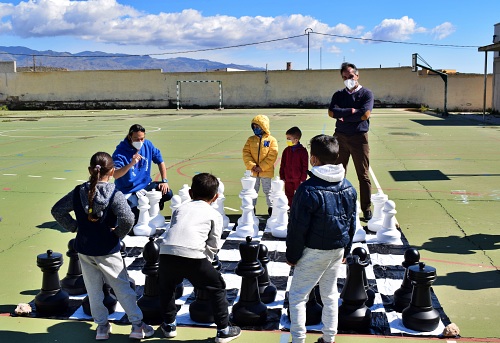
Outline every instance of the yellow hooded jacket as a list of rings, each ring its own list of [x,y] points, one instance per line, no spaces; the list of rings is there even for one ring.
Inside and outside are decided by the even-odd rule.
[[[258,165],[263,170],[258,174],[252,172],[252,176],[270,178],[274,177],[274,165],[278,156],[278,146],[277,141],[274,137],[270,135],[269,122],[269,118],[264,115],[258,115],[252,119],[252,124],[258,124],[265,133],[260,137],[253,135],[248,138],[243,149],[243,160],[247,170],[251,170],[254,166]]]

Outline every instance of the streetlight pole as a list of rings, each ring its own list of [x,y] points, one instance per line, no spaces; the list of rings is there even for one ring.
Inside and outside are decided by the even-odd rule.
[[[310,55],[310,38],[309,36],[311,32],[313,32],[314,31],[310,28],[306,28],[305,31],[306,35],[307,33],[308,41],[308,57],[307,70],[309,70],[310,69],[309,64],[310,58],[309,53]]]

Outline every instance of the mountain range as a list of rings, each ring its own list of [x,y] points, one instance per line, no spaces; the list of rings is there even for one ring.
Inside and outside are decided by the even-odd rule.
[[[260,68],[247,65],[229,64],[203,59],[194,59],[182,57],[163,59],[153,58],[149,56],[132,55],[108,53],[97,51],[85,51],[73,54],[66,52],[59,52],[50,50],[40,51],[18,46],[0,46],[0,61],[16,61],[17,71],[38,69],[42,70],[120,70],[143,69],[161,69],[165,72],[203,72],[208,70],[223,69],[228,68],[242,70],[265,70],[264,68]]]

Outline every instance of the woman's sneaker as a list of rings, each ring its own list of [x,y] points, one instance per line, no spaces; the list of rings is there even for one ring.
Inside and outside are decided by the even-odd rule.
[[[142,339],[146,337],[150,337],[154,335],[155,331],[152,327],[143,322],[140,323],[142,324],[136,325],[137,324],[132,324],[132,330],[129,336],[129,338],[134,339]]]
[[[235,339],[241,335],[241,329],[237,326],[228,326],[226,329],[218,330],[217,333],[215,340],[216,343],[224,343],[229,342],[234,339]],[[227,328],[227,332],[226,334],[226,330]]]
[[[96,332],[96,340],[105,340],[109,339],[109,335],[111,332],[111,326],[109,322],[107,324],[103,325],[98,325]]]
[[[171,338],[176,337],[177,334],[176,329],[176,325],[174,324],[168,324],[164,322],[160,325],[161,330],[166,338]]]

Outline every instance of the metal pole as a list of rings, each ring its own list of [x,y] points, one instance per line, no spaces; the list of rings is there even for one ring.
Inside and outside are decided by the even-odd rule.
[[[487,57],[488,53],[489,52],[485,51],[485,55],[484,72],[484,85],[483,104],[483,125],[485,122],[486,102],[487,90]]]
[[[310,28],[306,28],[305,31],[306,34],[307,32],[308,44],[308,57],[307,70],[311,69],[310,68],[310,36],[310,32],[312,32],[314,31]]]

